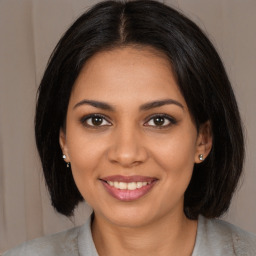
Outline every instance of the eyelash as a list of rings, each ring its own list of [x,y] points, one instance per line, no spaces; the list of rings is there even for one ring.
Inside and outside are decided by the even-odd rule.
[[[85,116],[80,119],[80,122],[85,126],[90,128],[94,128],[97,129],[99,127],[111,126],[112,125],[110,121],[107,120],[109,119],[105,116],[100,114],[92,114]],[[92,125],[87,123],[88,121],[89,120],[93,118],[100,118],[104,121],[110,124],[105,125],[101,125],[97,126],[98,125]]]
[[[177,123],[177,120],[170,116],[166,114],[155,114],[151,116],[150,116],[144,124],[144,126],[154,127],[158,129],[162,129],[167,128]],[[102,127],[111,126],[112,124],[108,119],[106,116],[99,114],[91,114],[81,118],[80,121],[84,126],[95,129]],[[154,120],[154,118],[163,118],[169,122],[167,125],[147,125],[149,122]],[[99,125],[88,124],[87,121],[93,118],[100,118],[104,121],[108,123],[109,124]]]
[[[149,117],[147,122],[143,125],[148,126],[154,127],[158,129],[162,129],[169,128],[171,126],[176,124],[177,122],[178,121],[174,118],[166,114],[155,114]],[[169,122],[167,125],[158,126],[156,125],[144,125],[148,123],[149,123],[149,122],[154,120],[154,118],[163,118]]]

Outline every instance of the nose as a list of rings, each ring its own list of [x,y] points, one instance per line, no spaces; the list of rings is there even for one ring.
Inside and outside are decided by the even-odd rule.
[[[121,165],[123,167],[128,168],[139,165],[139,164],[143,163],[147,160],[148,156],[147,151],[143,144],[143,141],[141,137],[136,130],[136,129],[129,128],[125,128],[117,131],[113,134],[113,140],[108,152],[108,158],[110,162]]]

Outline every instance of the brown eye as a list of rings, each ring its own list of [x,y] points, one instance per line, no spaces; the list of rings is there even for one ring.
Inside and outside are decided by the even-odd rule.
[[[110,126],[111,124],[110,122],[106,120],[104,116],[98,115],[91,115],[81,119],[82,124],[89,127],[95,127]]]
[[[165,119],[164,117],[157,117],[153,118],[153,122],[155,124],[153,125],[160,126],[164,125],[166,120]]]
[[[152,117],[145,123],[145,126],[148,126],[158,128],[165,128],[177,123],[177,121],[175,119],[168,115],[164,114],[160,114]]]
[[[91,123],[95,126],[100,126],[103,122],[103,118],[101,117],[92,117],[91,119]]]

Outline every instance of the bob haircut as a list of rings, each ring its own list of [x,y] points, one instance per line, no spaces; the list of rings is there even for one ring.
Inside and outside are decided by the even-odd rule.
[[[99,3],[79,17],[63,36],[52,53],[38,91],[38,97],[35,120],[35,133],[37,146],[41,160],[46,183],[50,193],[52,204],[57,211],[67,216],[72,216],[75,208],[83,198],[77,188],[70,169],[62,159],[62,151],[59,144],[59,132],[62,127],[65,131],[65,124],[67,109],[72,88],[82,68],[90,57],[99,52],[127,46],[149,46],[163,53],[169,60],[176,78],[177,83],[197,127],[209,120],[211,124],[213,139],[212,149],[205,161],[199,164],[195,164],[191,181],[185,193],[184,206],[184,212],[189,219],[197,219],[199,214],[209,218],[220,217],[228,208],[242,171],[244,156],[244,142],[241,122],[236,100],[222,62],[213,46],[201,30],[194,23],[177,11],[159,2],[146,0],[138,1],[108,1]]]

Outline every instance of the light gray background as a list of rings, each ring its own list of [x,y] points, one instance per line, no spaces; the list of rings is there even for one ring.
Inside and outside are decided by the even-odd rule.
[[[36,91],[50,53],[60,37],[72,22],[81,13],[97,1],[72,0],[0,0],[0,146],[0,252],[32,238],[55,232],[83,223],[90,213],[90,209],[84,204],[79,207],[74,218],[70,220],[55,213],[50,204],[47,192],[45,188],[40,165],[35,147],[33,125]],[[255,98],[256,94],[255,76],[256,72],[256,0],[170,0],[162,1],[178,8],[192,19],[206,31],[221,55],[231,79],[240,108],[245,127],[247,143],[247,156],[245,166],[245,173],[241,188],[234,198],[229,213],[223,218],[249,231],[256,232],[256,172],[255,168],[256,140],[256,102]]]

